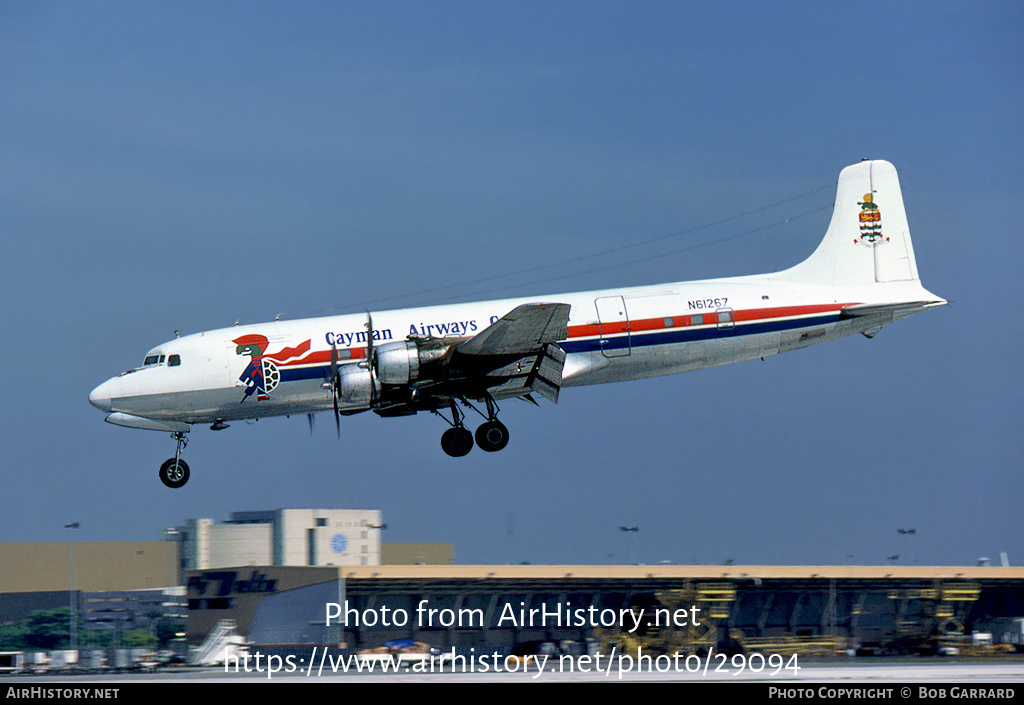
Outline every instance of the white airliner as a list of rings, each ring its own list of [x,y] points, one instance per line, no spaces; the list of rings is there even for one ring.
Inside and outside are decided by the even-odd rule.
[[[785,271],[762,275],[297,320],[231,327],[177,338],[148,351],[142,366],[109,379],[90,393],[91,404],[108,413],[107,422],[127,427],[172,432],[177,454],[162,465],[159,478],[170,488],[187,483],[190,469],[180,457],[191,425],[204,423],[219,431],[228,421],[297,414],[333,411],[340,435],[340,416],[371,410],[384,417],[433,412],[450,424],[440,442],[447,455],[462,456],[471,451],[475,437],[465,426],[465,409],[473,409],[486,419],[475,431],[476,444],[484,451],[499,451],[508,443],[508,430],[497,418],[498,402],[515,397],[534,402],[534,394],[556,402],[560,388],[659,376],[761,357],[859,333],[872,338],[884,324],[947,303],[924,289],[920,283],[896,170],[886,161],[862,161],[841,171],[832,220],[822,242],[808,259]]]

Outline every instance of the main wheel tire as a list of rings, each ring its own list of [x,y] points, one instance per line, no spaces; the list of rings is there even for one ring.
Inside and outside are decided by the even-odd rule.
[[[159,475],[161,482],[170,488],[175,489],[182,487],[186,484],[190,476],[190,472],[189,467],[186,462],[180,459],[171,458],[164,462],[160,468]]]
[[[477,429],[475,435],[477,445],[483,450],[489,452],[494,452],[502,450],[508,443],[509,439],[509,433],[507,428],[500,422],[496,420],[492,420],[481,424]]]
[[[441,444],[445,453],[452,457],[462,457],[469,453],[473,446],[473,436],[468,430],[462,427],[454,427],[449,429],[442,435]]]

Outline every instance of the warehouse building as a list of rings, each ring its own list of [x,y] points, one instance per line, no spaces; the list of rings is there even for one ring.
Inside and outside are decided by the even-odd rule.
[[[326,646],[362,649],[401,639],[421,641],[443,649],[488,647],[508,650],[525,642],[594,644],[605,640],[667,649],[728,648],[819,648],[824,652],[858,647],[866,651],[913,651],[936,647],[940,642],[970,635],[976,623],[1024,614],[1024,568],[997,567],[739,566],[357,566],[304,568],[269,567],[189,572],[189,642],[198,643],[225,619],[252,643],[263,646]]]

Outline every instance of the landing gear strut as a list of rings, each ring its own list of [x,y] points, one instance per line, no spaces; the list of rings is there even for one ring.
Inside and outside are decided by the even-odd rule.
[[[458,409],[455,399],[451,399],[450,407],[453,421],[449,422],[453,426],[442,434],[441,445],[445,453],[452,457],[462,457],[469,453],[473,446],[473,435],[462,425],[465,414]],[[441,413],[435,410],[434,413],[447,420]]]
[[[190,475],[190,471],[188,465],[180,457],[182,450],[187,446],[187,439],[184,433],[180,432],[174,432],[171,437],[177,441],[177,447],[175,457],[164,462],[160,468],[159,475],[160,479],[165,486],[174,489],[180,488],[186,484]]]
[[[477,428],[475,435],[476,444],[485,452],[495,452],[504,448],[509,440],[509,431],[497,418],[498,407],[490,397],[486,397],[487,410],[486,421]],[[463,425],[465,414],[458,407],[454,398],[450,405],[452,416],[451,427],[442,435],[441,444],[445,453],[453,457],[461,457],[469,453],[473,446],[474,436]],[[462,404],[485,416],[465,399],[460,397]],[[448,421],[438,410],[433,412]]]

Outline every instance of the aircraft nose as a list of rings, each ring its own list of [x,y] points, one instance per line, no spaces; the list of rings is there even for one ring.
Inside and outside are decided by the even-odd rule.
[[[112,407],[111,402],[112,394],[110,393],[111,383],[107,381],[95,388],[89,395],[89,402],[95,407],[105,412],[112,412]]]

